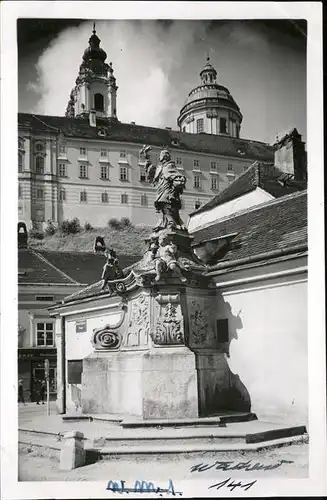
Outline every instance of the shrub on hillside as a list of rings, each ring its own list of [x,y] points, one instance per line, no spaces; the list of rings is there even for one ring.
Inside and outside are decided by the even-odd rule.
[[[94,229],[90,222],[86,222],[84,226],[84,230],[87,231],[92,231]]]
[[[57,231],[57,227],[52,220],[48,220],[47,225],[45,229],[45,234],[49,236],[50,236],[54,235]]]
[[[29,232],[29,237],[35,239],[40,240],[44,239],[44,232],[38,229],[34,228],[32,228]]]
[[[120,227],[120,222],[115,218],[111,218],[108,222],[108,226],[112,229],[119,230],[121,226]]]
[[[111,218],[108,222],[108,226],[112,229],[117,230],[121,230],[132,227],[132,224],[130,220],[126,217],[123,217],[119,220],[115,218]]]
[[[78,218],[77,219],[76,217],[71,220],[64,220],[61,225],[61,230],[63,234],[76,234],[80,232],[81,230],[80,222]]]
[[[122,229],[127,228],[132,226],[131,221],[126,217],[122,217],[124,218],[121,218],[120,222],[120,226]]]

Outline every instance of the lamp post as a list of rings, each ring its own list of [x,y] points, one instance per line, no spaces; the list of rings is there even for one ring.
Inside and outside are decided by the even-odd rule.
[[[44,362],[45,376],[47,388],[47,414],[49,417],[50,413],[50,405],[49,392],[50,387],[49,380],[49,360],[47,359],[46,358]]]

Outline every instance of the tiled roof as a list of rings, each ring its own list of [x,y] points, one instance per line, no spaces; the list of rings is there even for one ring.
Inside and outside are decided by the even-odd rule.
[[[105,259],[104,255],[87,252],[67,252],[45,251],[41,251],[42,255],[50,262],[67,274],[72,278],[80,283],[87,284],[93,284],[101,279],[102,270],[105,263]],[[127,267],[140,260],[141,256],[118,255],[119,263],[122,268]]]
[[[235,233],[238,235],[231,241],[226,253],[219,258],[219,263],[230,262],[278,250],[283,250],[300,245],[307,245],[307,191],[302,191],[253,207],[224,218],[208,227],[201,229],[192,233],[195,244]]]
[[[287,180],[285,183],[277,181],[283,178],[284,174],[281,170],[276,167],[271,163],[256,162],[252,165],[230,185],[194,212],[192,214],[204,212],[219,205],[223,204],[245,194],[259,187],[269,193],[276,198],[306,189],[306,183],[301,181]]]
[[[88,298],[95,297],[99,297],[102,295],[106,295],[108,294],[108,290],[102,290],[102,284],[103,284],[101,280],[99,281],[98,279],[98,281],[72,294],[66,296],[61,302],[66,304],[72,302],[76,300],[82,300]]]
[[[88,285],[100,281],[105,259],[103,255],[83,252],[38,251],[29,249],[18,249],[18,280],[19,284],[29,283],[42,284],[79,284]],[[119,264],[124,268],[129,266],[139,260],[140,256],[131,256],[119,255]]]
[[[125,142],[134,142],[140,145],[147,143],[159,147],[168,147],[172,150],[177,149],[208,153],[214,155],[218,154],[256,160],[273,161],[273,147],[261,142],[209,134],[192,134],[171,130],[123,123],[97,118],[97,127],[90,127],[88,118],[70,118],[54,116],[35,115],[24,113],[18,113],[18,127],[25,127],[35,132],[59,132],[68,137],[114,140]],[[103,137],[98,135],[100,128],[107,135]]]
[[[69,277],[65,275],[40,256],[38,252],[28,249],[18,249],[18,283],[21,284],[27,283],[50,284],[76,284],[76,282]]]

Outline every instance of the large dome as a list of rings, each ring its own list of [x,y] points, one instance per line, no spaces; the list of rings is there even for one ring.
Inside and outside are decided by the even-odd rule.
[[[208,56],[205,66],[200,73],[201,85],[198,86],[191,90],[180,112],[177,122],[181,131],[192,133],[204,133],[228,135],[238,137],[242,120],[242,115],[238,106],[227,88],[217,83],[217,72],[212,65]]]

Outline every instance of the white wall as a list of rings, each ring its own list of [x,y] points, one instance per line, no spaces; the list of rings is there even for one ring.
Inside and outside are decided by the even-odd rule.
[[[191,232],[196,230],[205,225],[242,210],[274,199],[274,197],[260,188],[256,188],[256,189],[235,199],[201,213],[190,216],[188,226],[188,230]]]
[[[307,422],[308,374],[307,339],[307,283],[305,273],[299,275],[231,287],[219,291],[218,300],[219,316],[229,318],[230,349],[229,366],[231,371],[238,376],[250,395],[253,410],[259,418],[297,422]]]
[[[94,351],[91,341],[93,330],[108,325],[115,325],[119,320],[122,314],[112,313],[107,313],[102,309],[98,311],[100,312],[86,313],[82,316],[80,315],[67,318],[66,325],[66,360],[83,359]],[[84,318],[87,322],[87,331],[82,333],[76,333],[76,320],[80,321]]]

